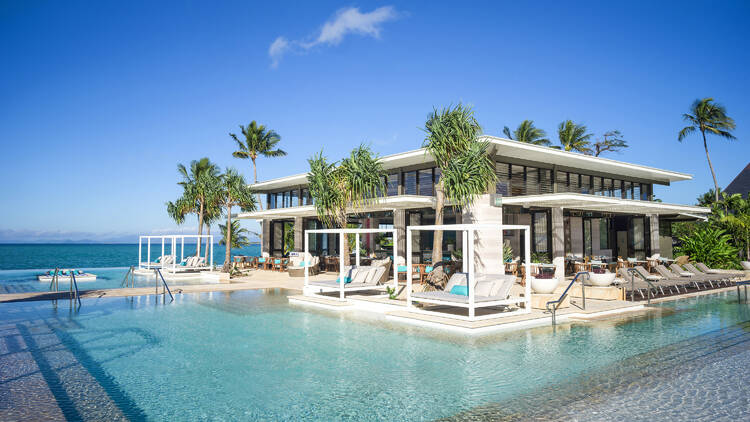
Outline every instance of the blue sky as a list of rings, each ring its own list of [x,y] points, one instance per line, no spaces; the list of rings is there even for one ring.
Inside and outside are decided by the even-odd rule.
[[[382,155],[420,147],[423,123],[431,107],[460,102],[472,105],[486,133],[500,135],[502,128],[530,118],[554,137],[558,122],[569,119],[586,124],[594,134],[619,128],[632,147],[610,158],[694,174],[695,179],[655,190],[665,202],[691,203],[712,184],[701,143],[696,136],[681,144],[675,138],[682,125],[681,115],[695,98],[713,95],[737,121],[736,142],[712,139],[708,143],[720,184],[725,187],[750,159],[750,83],[747,79],[750,2],[465,2],[355,2],[41,2],[1,1],[0,8],[0,124],[3,164],[0,168],[0,240],[63,238],[122,239],[137,233],[171,231],[175,226],[166,215],[164,202],[180,195],[176,164],[207,156],[222,166],[234,166],[251,177],[250,163],[230,157],[234,146],[227,134],[254,119],[280,132],[288,157],[259,161],[259,178],[265,179],[306,171],[306,159],[322,148],[330,158],[340,158],[359,142],[368,142]],[[194,230],[191,220],[182,230]]]

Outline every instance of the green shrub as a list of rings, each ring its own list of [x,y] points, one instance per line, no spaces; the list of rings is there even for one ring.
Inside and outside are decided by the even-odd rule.
[[[735,269],[739,268],[739,262],[738,249],[731,244],[731,236],[723,230],[706,226],[698,228],[691,233],[680,237],[681,245],[675,249],[676,255],[685,255],[689,256],[691,261],[702,262],[712,268],[716,268]]]

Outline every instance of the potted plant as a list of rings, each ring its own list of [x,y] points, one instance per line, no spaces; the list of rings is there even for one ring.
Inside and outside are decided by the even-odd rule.
[[[558,288],[559,281],[555,276],[555,269],[553,268],[543,267],[542,264],[549,264],[550,260],[548,255],[543,253],[533,253],[531,259],[532,265],[536,265],[539,270],[537,274],[530,277],[531,287],[534,293],[541,294],[551,294]]]

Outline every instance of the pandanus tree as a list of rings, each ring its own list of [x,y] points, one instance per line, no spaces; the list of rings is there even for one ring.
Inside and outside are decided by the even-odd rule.
[[[590,140],[594,134],[587,133],[587,127],[584,125],[575,123],[571,120],[566,120],[558,125],[558,136],[562,149],[566,151],[573,151],[591,155]]]
[[[202,236],[207,214],[209,214],[209,220],[213,215],[212,210],[209,209],[214,202],[220,176],[218,167],[207,158],[191,161],[189,168],[181,164],[177,164],[178,172],[183,179],[177,183],[184,188],[182,196],[173,202],[167,202],[167,212],[172,219],[179,224],[183,223],[187,215],[195,214],[198,220],[198,234]],[[200,256],[202,239],[198,238],[196,256]]]
[[[235,158],[246,159],[250,159],[252,163],[254,183],[258,183],[256,161],[259,156],[270,157],[278,157],[287,155],[288,154],[277,146],[281,139],[280,135],[271,129],[267,129],[264,125],[258,125],[256,121],[252,121],[246,126],[240,125],[241,133],[241,137],[233,133],[228,134],[237,144],[238,150],[232,153]],[[258,194],[257,199],[261,210],[262,205]]]
[[[442,225],[444,221],[444,210],[446,201],[450,201],[454,208],[458,209],[470,205],[478,196],[486,193],[489,187],[496,179],[494,164],[488,153],[489,143],[478,139],[481,129],[471,108],[458,104],[457,106],[434,110],[429,116],[424,129],[426,136],[423,142],[423,146],[441,170],[441,175],[435,186],[435,225]],[[442,231],[435,231],[433,239],[432,262],[437,263],[442,260]],[[446,278],[442,266],[435,265],[429,281],[436,286],[441,286]]]
[[[379,194],[384,191],[384,178],[385,174],[380,160],[367,145],[360,145],[352,151],[347,158],[342,159],[340,163],[330,162],[321,152],[308,159],[310,170],[308,174],[308,187],[319,219],[328,227],[347,228],[347,214],[361,207],[377,202]],[[342,252],[344,265],[349,265],[349,241],[348,236],[343,236],[344,245]]]
[[[508,139],[514,140],[525,143],[544,146],[551,146],[551,141],[546,136],[546,132],[543,130],[534,126],[533,120],[524,120],[512,133],[508,127],[504,127],[503,132]]]
[[[243,176],[234,169],[228,168],[221,177],[218,190],[218,202],[226,214],[227,222],[221,229],[224,236],[223,243],[226,247],[223,268],[224,272],[229,272],[231,263],[231,249],[236,246],[232,236],[235,222],[232,221],[232,211],[233,207],[238,207],[244,211],[252,211],[256,209],[256,203],[253,196],[253,192],[246,182]],[[226,231],[227,226],[232,230]]]
[[[737,139],[731,132],[736,126],[734,120],[727,115],[725,107],[714,102],[713,98],[696,99],[690,109],[689,113],[684,113],[682,118],[690,124],[679,131],[678,140],[681,142],[689,135],[695,132],[700,132],[702,137],[704,149],[714,184],[715,202],[719,201],[719,188],[715,172],[711,162],[707,145],[706,133],[715,135],[730,140]]]

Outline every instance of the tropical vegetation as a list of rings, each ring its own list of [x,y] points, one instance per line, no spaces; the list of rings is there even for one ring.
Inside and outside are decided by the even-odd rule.
[[[422,145],[432,157],[441,171],[440,179],[435,183],[435,225],[443,224],[446,199],[456,208],[466,207],[474,201],[476,197],[487,192],[488,188],[496,179],[495,166],[488,153],[489,143],[478,139],[482,129],[475,118],[472,108],[458,104],[457,106],[433,110],[426,121],[424,130],[426,135]],[[433,238],[432,263],[439,263],[442,259],[442,231],[435,231]],[[436,286],[442,286],[446,279],[442,266],[436,265],[431,273],[429,282]]]
[[[592,154],[591,144],[590,140],[593,136],[593,134],[587,132],[587,127],[582,124],[577,124],[570,120],[566,120],[558,125],[558,136],[561,148],[566,151],[570,151],[588,154]]]
[[[231,250],[236,242],[233,241],[234,223],[238,221],[232,221],[232,211],[233,207],[239,207],[244,211],[252,211],[256,209],[256,203],[253,196],[253,192],[246,182],[244,177],[235,170],[231,168],[227,168],[224,174],[220,176],[220,180],[215,195],[225,214],[226,214],[227,222],[222,231],[224,235],[223,243],[226,247],[223,269],[227,272],[230,270],[231,260]],[[239,234],[247,233],[246,229],[240,229],[245,231]],[[228,226],[231,230],[225,230]]]
[[[339,162],[330,162],[321,152],[308,159],[310,170],[307,177],[309,189],[317,215],[322,222],[329,227],[347,228],[347,214],[354,211],[358,208],[377,202],[379,193],[384,191],[384,179],[385,175],[382,164],[379,158],[367,145],[362,144],[351,151],[350,155]],[[343,236],[343,251],[349,251],[349,236]],[[349,265],[349,254],[343,253],[344,265]]]
[[[534,126],[533,120],[525,120],[520,123],[516,130],[511,133],[510,129],[506,126],[504,127],[503,132],[506,136],[509,139],[541,146],[551,146],[551,141],[546,136],[546,132],[543,130]]]
[[[685,235],[679,239],[681,243],[675,250],[676,255],[685,255],[689,256],[691,260],[704,263],[711,268],[737,268],[739,265],[738,249],[731,243],[731,235],[719,228],[706,225],[699,228],[689,235]]]
[[[277,146],[281,139],[280,135],[271,129],[267,129],[264,125],[259,125],[256,121],[252,121],[246,126],[240,125],[242,138],[233,133],[228,134],[236,143],[238,149],[232,154],[235,158],[246,159],[251,159],[253,170],[254,183],[258,182],[256,161],[259,156],[270,157],[280,157],[288,154]],[[262,202],[258,194],[257,199],[258,204],[262,210]]]
[[[727,115],[726,110],[723,106],[714,102],[713,98],[709,97],[695,100],[688,113],[683,114],[683,119],[690,124],[679,131],[677,139],[681,142],[689,135],[696,132],[700,132],[707,160],[714,184],[715,201],[719,202],[719,187],[715,171],[711,162],[707,145],[706,133],[714,135],[730,140],[737,139],[731,132],[736,126],[734,120]]]
[[[211,206],[217,203],[215,195],[220,177],[218,167],[205,157],[198,160],[191,161],[189,168],[182,164],[178,164],[177,168],[182,180],[178,183],[183,189],[182,195],[173,202],[167,202],[167,211],[169,215],[176,223],[181,224],[185,221],[186,215],[195,214],[198,220],[198,234],[202,235],[205,222],[215,217],[215,211]],[[201,255],[201,238],[197,239],[196,257]]]

